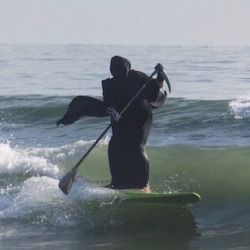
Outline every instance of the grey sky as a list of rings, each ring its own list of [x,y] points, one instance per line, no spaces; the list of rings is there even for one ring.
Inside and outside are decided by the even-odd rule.
[[[250,45],[250,0],[0,0],[0,43],[71,43],[104,44],[150,44],[175,45]]]

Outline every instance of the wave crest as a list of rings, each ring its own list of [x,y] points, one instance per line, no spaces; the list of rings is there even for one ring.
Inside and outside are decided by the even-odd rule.
[[[249,118],[250,116],[250,97],[241,97],[237,99],[230,102],[229,105],[231,114],[233,115],[235,119],[240,119]]]
[[[45,158],[41,156],[36,156],[32,155],[29,151],[23,149],[17,148],[11,148],[9,144],[0,143],[0,152],[1,156],[0,161],[0,174],[26,174],[31,173],[35,175],[41,175],[56,176],[59,172],[58,166],[51,163]]]

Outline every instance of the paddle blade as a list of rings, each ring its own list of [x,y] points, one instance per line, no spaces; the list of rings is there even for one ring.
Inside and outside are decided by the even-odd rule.
[[[77,168],[74,168],[69,172],[61,179],[59,183],[59,187],[64,194],[67,195],[70,191],[76,176],[77,172]]]

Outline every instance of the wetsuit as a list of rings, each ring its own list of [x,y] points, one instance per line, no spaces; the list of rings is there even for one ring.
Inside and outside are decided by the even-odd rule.
[[[145,146],[152,124],[152,109],[149,102],[153,102],[157,99],[159,92],[159,83],[157,79],[152,79],[143,91],[122,116],[122,117],[118,122],[111,119],[112,129],[112,135],[108,149],[109,162],[112,179],[111,184],[114,188],[142,188],[148,185],[149,177],[149,161],[145,150]],[[129,101],[137,92],[149,78],[147,75],[141,72],[130,70],[130,62],[126,59],[115,55],[111,60],[110,70],[114,78],[104,80],[102,81],[103,93],[103,100],[106,108],[111,107],[120,113]]]

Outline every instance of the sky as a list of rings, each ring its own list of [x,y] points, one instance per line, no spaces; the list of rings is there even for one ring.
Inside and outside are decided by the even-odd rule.
[[[118,44],[141,45],[178,45],[195,46],[199,45],[210,46],[246,46],[250,45],[250,0],[0,0],[0,43],[58,43],[97,44]]]

